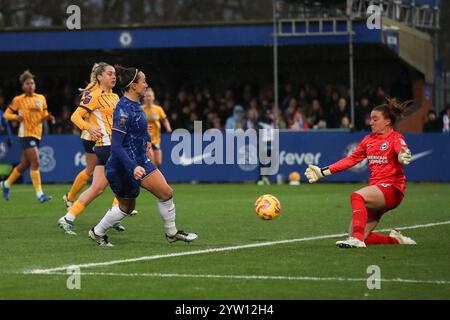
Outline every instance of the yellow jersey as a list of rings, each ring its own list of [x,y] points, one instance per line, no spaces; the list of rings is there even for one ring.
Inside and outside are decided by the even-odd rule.
[[[88,84],[82,93],[80,102],[81,101],[82,101],[93,91],[99,88],[99,86],[97,82],[93,83],[92,82]],[[87,130],[82,130],[81,135],[81,139],[91,141],[95,141],[95,140]],[[84,116],[84,120],[89,123],[90,112]]]
[[[107,93],[98,88],[86,95],[80,103],[79,107],[86,109],[89,113],[89,123],[101,129],[102,134],[102,138],[96,141],[96,146],[111,146],[111,139],[113,120],[113,114],[116,106],[119,100],[119,96],[114,93]]]
[[[48,113],[46,100],[43,95],[34,93],[31,97],[24,94],[15,97],[5,113],[5,118],[9,120],[14,120],[16,115],[22,116],[24,120],[19,124],[18,137],[33,137],[40,140],[42,137],[43,128],[42,123],[45,118],[49,115]]]
[[[148,124],[152,126],[151,142],[154,144],[159,145],[161,142],[161,121],[162,121],[167,118],[167,117],[162,107],[157,105],[153,105],[150,107],[143,105],[143,109],[148,119]]]

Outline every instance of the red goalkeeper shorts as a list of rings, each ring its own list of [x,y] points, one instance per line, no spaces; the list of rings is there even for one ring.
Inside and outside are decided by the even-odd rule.
[[[385,200],[385,206],[384,210],[380,211],[374,211],[368,210],[368,212],[369,216],[377,218],[381,217],[384,213],[395,208],[400,205],[404,197],[404,195],[398,188],[391,184],[387,184],[383,183],[382,184],[378,184],[376,185],[382,192],[384,196]]]

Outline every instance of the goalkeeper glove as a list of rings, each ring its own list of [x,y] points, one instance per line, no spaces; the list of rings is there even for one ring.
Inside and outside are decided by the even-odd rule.
[[[402,148],[399,153],[398,155],[398,159],[400,163],[404,165],[408,165],[411,161],[412,157],[411,152],[410,150],[406,148]]]
[[[309,165],[305,172],[305,175],[308,179],[309,183],[314,183],[326,176],[328,176],[332,174],[328,167],[321,168],[317,167],[319,166]]]

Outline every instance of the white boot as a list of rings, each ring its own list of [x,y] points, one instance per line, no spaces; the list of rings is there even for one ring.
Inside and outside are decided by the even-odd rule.
[[[362,241],[358,239],[353,237],[349,237],[348,239],[339,241],[336,242],[336,246],[339,248],[366,248],[366,244]]]
[[[394,229],[390,232],[389,236],[394,238],[398,240],[399,244],[412,245],[416,245],[417,243],[412,239],[401,234],[402,233],[398,230]]]

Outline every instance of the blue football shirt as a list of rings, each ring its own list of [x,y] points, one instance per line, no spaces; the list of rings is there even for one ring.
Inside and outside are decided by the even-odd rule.
[[[122,146],[131,160],[136,162],[138,165],[143,166],[148,160],[146,151],[147,149],[147,144],[150,140],[150,136],[147,130],[147,126],[148,122],[147,117],[139,103],[131,100],[124,96],[120,98],[113,115],[113,129],[126,135],[125,136],[122,145]],[[111,158],[114,158],[114,149],[112,149]]]

